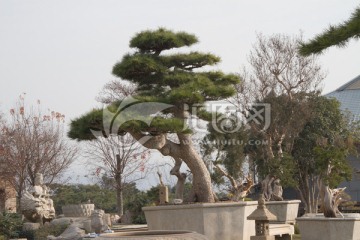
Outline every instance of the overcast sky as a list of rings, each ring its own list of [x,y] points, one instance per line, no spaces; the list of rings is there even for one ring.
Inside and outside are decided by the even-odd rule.
[[[211,52],[221,57],[222,62],[216,67],[227,72],[240,72],[241,68],[247,61],[247,57],[256,38],[256,33],[267,35],[278,33],[293,35],[302,31],[305,39],[312,38],[331,24],[336,24],[348,19],[359,2],[352,0],[304,0],[300,1],[278,0],[267,1],[253,0],[229,0],[225,1],[197,0],[172,1],[168,0],[6,0],[0,0],[0,110],[6,113],[21,93],[27,92],[27,102],[34,103],[38,98],[47,107],[65,114],[68,121],[98,105],[95,98],[99,91],[105,83],[115,78],[111,73],[112,67],[123,55],[129,51],[128,42],[135,33],[143,30],[164,27],[178,31],[185,31],[196,34],[200,41],[193,49]],[[360,42],[352,40],[345,49],[331,48],[320,56],[320,62],[328,74],[324,82],[324,93],[332,91],[360,74]]]

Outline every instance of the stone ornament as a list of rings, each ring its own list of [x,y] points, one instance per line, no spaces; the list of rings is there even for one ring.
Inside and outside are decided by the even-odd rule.
[[[272,221],[276,221],[277,217],[274,215],[266,208],[265,203],[265,198],[263,194],[261,194],[259,199],[258,202],[258,206],[256,210],[250,214],[247,218],[249,220],[255,220],[255,231],[256,235],[255,236],[251,236],[250,240],[275,240],[275,236],[270,236],[269,231],[269,222]]]
[[[53,205],[53,201],[50,197],[50,190],[43,182],[43,175],[37,172],[35,180],[35,185],[30,188],[29,190],[24,193],[20,201],[21,203],[21,211],[27,220],[31,222],[43,224],[43,223],[48,222],[55,218],[55,210]]]
[[[104,221],[104,216],[105,212],[102,210],[94,210],[92,214],[91,215],[91,227],[94,232],[99,234],[100,233],[104,231],[108,228],[108,226]]]
[[[95,208],[95,205],[93,204],[76,204],[74,205],[67,205],[62,207],[62,211],[65,217],[90,217]]]

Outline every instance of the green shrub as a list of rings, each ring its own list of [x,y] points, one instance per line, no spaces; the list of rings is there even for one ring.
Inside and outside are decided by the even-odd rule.
[[[67,225],[54,225],[56,226],[50,225],[45,225],[36,230],[31,230],[23,231],[19,234],[21,238],[26,238],[29,240],[46,240],[48,235],[59,236],[62,232],[63,234],[64,230],[69,226]]]
[[[142,207],[148,205],[150,202],[149,198],[146,193],[142,192],[140,192],[135,195],[131,202],[128,202],[125,206],[126,209],[130,211],[133,215],[132,219],[132,223],[141,224],[142,224],[146,223],[145,216],[142,210]]]
[[[35,230],[23,230],[19,233],[19,237],[22,238],[26,238],[28,240],[35,240],[34,234],[35,236]]]
[[[5,213],[0,214],[0,232],[2,235],[3,239],[13,238],[17,238],[18,237],[22,227],[22,222],[21,215],[14,213],[9,213],[3,212]]]

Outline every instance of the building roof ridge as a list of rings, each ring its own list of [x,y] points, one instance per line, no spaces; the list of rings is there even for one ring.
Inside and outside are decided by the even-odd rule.
[[[337,92],[347,90],[351,90],[360,89],[360,75],[358,75],[358,76],[346,83],[340,87],[338,88],[334,91],[332,92]],[[355,86],[353,85],[359,85],[354,88],[350,88],[351,86]]]

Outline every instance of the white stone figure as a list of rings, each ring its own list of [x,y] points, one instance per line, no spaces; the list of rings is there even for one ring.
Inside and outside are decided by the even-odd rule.
[[[43,184],[43,174],[37,173],[35,180],[35,185],[30,188],[29,191],[25,191],[20,201],[21,203],[21,210],[26,219],[32,222],[37,222],[41,224],[48,222],[55,218],[55,211],[52,200],[49,195],[49,188]]]

